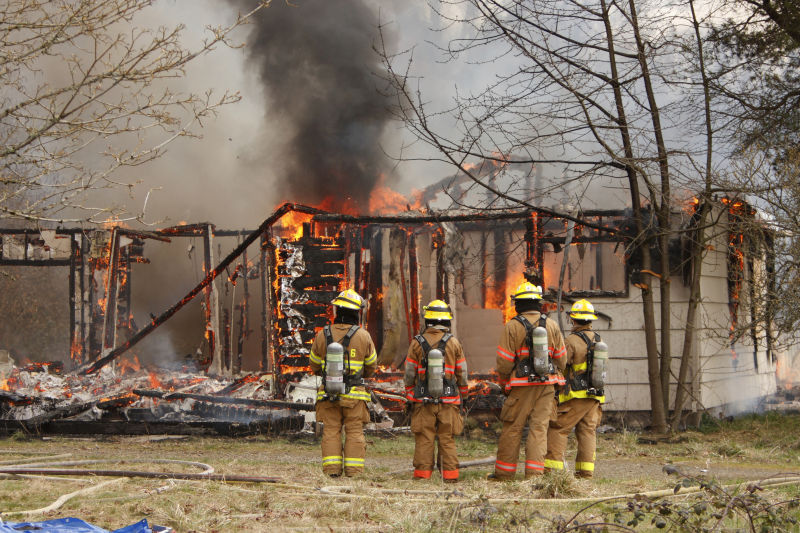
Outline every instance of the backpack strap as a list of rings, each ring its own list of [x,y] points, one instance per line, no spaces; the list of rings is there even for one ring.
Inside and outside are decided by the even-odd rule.
[[[345,362],[346,366],[345,375],[346,376],[350,377],[351,381],[353,379],[359,380],[363,373],[363,369],[351,376],[350,367],[350,356],[348,349],[350,342],[355,333],[360,329],[358,325],[352,325],[341,341],[345,355]]]
[[[355,334],[360,328],[358,325],[352,325],[348,332],[347,332],[340,343],[346,351],[352,338]]]
[[[588,336],[582,330],[577,332],[573,332],[576,336],[580,337],[586,344],[589,351],[593,350],[594,344],[600,340],[598,334],[594,331],[594,341],[590,340]]]
[[[517,315],[512,319],[516,320],[522,324],[525,328],[526,329],[526,333],[529,333],[533,328],[532,324],[528,320],[527,318],[521,315]]]
[[[446,333],[439,342],[438,347],[443,353],[446,347],[447,343],[453,336],[451,333]]]
[[[420,345],[423,351],[423,356],[425,359],[432,348],[428,342],[423,335],[417,335],[414,337]]]
[[[581,338],[585,342],[587,347],[586,358],[587,367],[584,373],[586,375],[590,375],[592,370],[594,355],[594,349],[595,345],[599,340],[599,335],[594,331],[594,339],[591,341],[584,331],[578,331],[573,333]]]
[[[329,345],[334,342],[333,340],[331,328],[330,324],[329,324],[325,326],[324,325],[323,332],[325,337],[326,345],[326,346]]]
[[[547,316],[543,314],[541,314],[538,323],[539,321],[538,326],[546,329],[546,326]]]

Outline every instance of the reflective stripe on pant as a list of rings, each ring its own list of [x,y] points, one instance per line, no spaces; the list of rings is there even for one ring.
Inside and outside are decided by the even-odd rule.
[[[563,462],[569,433],[575,428],[577,442],[576,473],[580,472],[588,478],[594,470],[594,464],[596,449],[596,429],[602,418],[602,410],[601,405],[597,400],[585,398],[575,398],[558,406],[556,418],[550,422],[547,436],[548,446],[545,465],[550,469],[549,462]]]
[[[335,401],[324,400],[317,402],[316,408],[317,421],[323,424],[323,430],[321,447],[323,472],[327,474],[341,474],[343,465],[345,475],[351,475],[363,472],[366,443],[363,432],[363,424],[369,420],[369,413],[364,401],[350,399],[342,399]],[[343,426],[345,435],[344,451],[342,445],[342,430]]]
[[[415,470],[414,477],[428,478],[435,467],[435,442],[438,437],[442,475],[444,479],[458,479],[459,473],[459,464],[456,449],[454,435],[460,433],[463,428],[463,420],[456,405],[448,404],[416,404],[412,413],[411,430],[415,437],[415,446],[413,464]]]
[[[526,477],[541,474],[544,469],[545,454],[547,449],[547,426],[555,408],[554,385],[536,385],[538,386],[513,387],[504,405],[500,416],[503,426],[498,445],[495,473],[497,478],[510,479],[515,475],[523,429],[527,423],[530,428],[526,444],[526,454],[525,473]]]
[[[545,469],[559,470],[563,470],[564,469],[564,465],[563,461],[558,461],[546,458],[544,466],[545,466]]]

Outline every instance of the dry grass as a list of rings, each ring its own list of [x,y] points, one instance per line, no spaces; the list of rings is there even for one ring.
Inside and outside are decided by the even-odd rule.
[[[637,445],[635,433],[607,434],[599,437],[597,469],[594,480],[574,480],[569,471],[530,481],[495,484],[484,479],[492,465],[463,470],[459,485],[443,484],[441,480],[413,481],[410,474],[413,439],[407,435],[394,438],[368,437],[367,475],[357,478],[329,479],[320,472],[318,443],[312,439],[192,437],[179,440],[148,441],[141,438],[97,438],[3,439],[0,443],[0,462],[69,453],[70,460],[117,459],[121,464],[101,464],[97,468],[193,472],[198,470],[180,465],[142,464],[130,461],[146,459],[174,459],[209,463],[219,473],[280,477],[282,484],[238,484],[203,481],[178,481],[131,478],[87,496],[74,498],[58,510],[45,516],[24,517],[4,514],[6,520],[45,519],[72,515],[111,530],[147,518],[150,523],[171,526],[182,533],[221,531],[393,531],[432,531],[526,529],[536,531],[546,529],[547,519],[574,514],[581,504],[558,499],[631,493],[672,487],[676,480],[661,471],[668,460],[691,475],[704,471],[723,482],[757,479],[781,472],[800,470],[800,450],[795,446],[800,417],[786,416],[780,421],[767,416],[686,433],[683,442],[659,445]],[[60,496],[97,482],[89,477],[75,480],[1,478],[0,485],[0,509],[3,513],[44,507]],[[477,435],[458,442],[460,456],[464,461],[494,455],[495,439]],[[555,497],[547,506],[526,504],[526,499]],[[800,492],[795,486],[778,490],[782,497]],[[567,456],[569,464],[574,457],[575,443],[571,438]],[[391,474],[407,468],[407,473]]]

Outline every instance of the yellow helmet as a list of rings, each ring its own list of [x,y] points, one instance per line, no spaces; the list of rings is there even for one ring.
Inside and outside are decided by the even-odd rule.
[[[452,320],[453,318],[452,311],[448,304],[441,300],[433,300],[428,305],[423,307],[423,318],[426,320]]]
[[[595,313],[593,305],[586,299],[582,299],[575,302],[572,306],[569,312],[569,316],[574,319],[581,320],[597,320],[598,318]]]
[[[511,296],[511,300],[542,300],[542,287],[538,286],[526,281],[519,285]]]
[[[348,289],[341,292],[336,296],[332,302],[332,305],[344,308],[356,310],[362,310],[365,306],[365,300],[357,293],[353,289]]]

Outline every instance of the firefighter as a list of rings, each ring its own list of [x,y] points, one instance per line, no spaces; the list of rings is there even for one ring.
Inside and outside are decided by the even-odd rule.
[[[359,326],[361,310],[365,307],[365,301],[354,291],[349,289],[338,294],[332,303],[335,313],[333,324],[326,325],[317,335],[313,343],[310,355],[310,366],[313,373],[322,376],[322,384],[317,392],[316,413],[317,421],[323,424],[322,443],[322,460],[323,472],[332,477],[358,475],[364,468],[366,442],[363,432],[363,424],[370,421],[367,405],[371,395],[363,387],[363,378],[374,374],[377,364],[377,354],[372,340],[368,332]],[[344,455],[342,445],[342,426],[345,434]]]
[[[526,445],[525,479],[543,474],[547,442],[548,423],[555,410],[555,386],[564,383],[562,375],[566,350],[562,334],[556,322],[541,314],[542,287],[525,282],[518,286],[511,296],[518,315],[506,323],[497,351],[496,365],[499,381],[507,396],[500,415],[503,426],[499,439],[494,473],[488,476],[493,480],[511,480],[515,477],[523,429],[527,422],[529,429]]]
[[[577,453],[575,467],[575,477],[591,478],[594,470],[596,443],[596,429],[602,418],[601,404],[605,401],[602,389],[603,384],[596,388],[592,380],[592,367],[594,362],[599,360],[594,358],[595,348],[601,341],[600,336],[592,330],[592,321],[597,319],[593,305],[587,300],[583,299],[574,303],[569,313],[573,328],[566,340],[567,353],[566,358],[566,383],[559,392],[559,402],[556,418],[550,422],[548,433],[548,446],[545,464],[546,470],[560,470],[564,468],[564,456],[569,433],[575,428],[577,443]]]
[[[429,479],[434,469],[435,442],[438,437],[441,474],[444,482],[458,482],[459,466],[454,437],[463,430],[463,418],[460,412],[461,398],[465,398],[467,393],[467,364],[461,344],[450,332],[453,316],[450,306],[442,300],[433,300],[423,308],[424,332],[414,338],[407,353],[404,377],[407,397],[412,407],[411,429],[415,437],[415,449],[413,461],[415,479]]]

